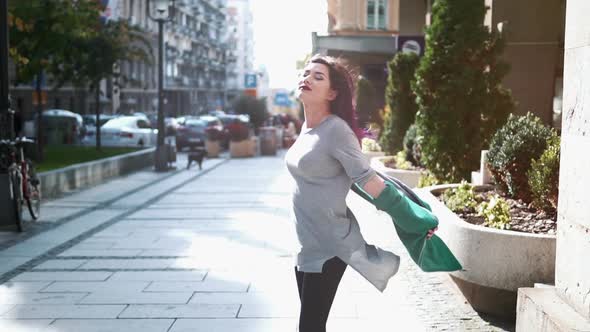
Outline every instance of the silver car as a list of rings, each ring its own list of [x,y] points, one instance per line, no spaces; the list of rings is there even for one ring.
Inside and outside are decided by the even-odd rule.
[[[101,145],[108,146],[136,146],[138,147],[151,146],[155,145],[157,138],[157,129],[152,129],[152,128],[148,120],[142,117],[132,116],[121,116],[107,121],[101,128]]]

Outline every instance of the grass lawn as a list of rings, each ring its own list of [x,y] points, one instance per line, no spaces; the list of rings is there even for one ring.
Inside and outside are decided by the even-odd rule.
[[[140,150],[140,148],[130,147],[102,147],[102,151],[98,152],[95,146],[75,146],[62,145],[58,146],[46,146],[44,152],[45,160],[41,163],[36,165],[37,172],[42,172],[65,167],[74,164],[86,162],[131,152]]]

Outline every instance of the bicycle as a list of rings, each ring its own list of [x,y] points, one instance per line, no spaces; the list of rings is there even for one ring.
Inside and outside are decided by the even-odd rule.
[[[26,202],[29,213],[33,220],[37,220],[40,215],[41,193],[40,182],[38,178],[32,161],[24,157],[23,145],[27,143],[33,143],[36,141],[25,138],[16,138],[14,141],[10,140],[0,140],[0,168],[4,169],[8,174],[10,196],[14,209],[17,228],[19,232],[23,232],[23,220],[22,216],[23,206]]]

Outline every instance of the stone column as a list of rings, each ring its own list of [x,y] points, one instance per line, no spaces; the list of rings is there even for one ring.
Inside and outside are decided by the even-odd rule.
[[[556,261],[556,287],[544,288],[519,288],[517,322],[517,331],[590,331],[590,193],[590,177],[588,173],[590,165],[590,22],[587,17],[590,11],[590,0],[567,0],[564,77],[564,91],[560,173]]]

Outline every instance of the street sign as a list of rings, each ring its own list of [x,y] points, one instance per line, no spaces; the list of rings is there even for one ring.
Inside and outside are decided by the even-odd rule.
[[[397,51],[405,53],[414,53],[420,56],[424,55],[425,45],[425,41],[424,36],[399,36],[397,40]]]
[[[255,97],[256,99],[257,95],[257,89],[245,89],[244,91],[244,95],[249,96]]]
[[[245,88],[248,89],[256,88],[257,86],[257,78],[256,74],[245,74]]]
[[[291,107],[291,101],[289,98],[287,93],[281,92],[280,93],[276,93],[274,97],[274,105],[279,106]]]

